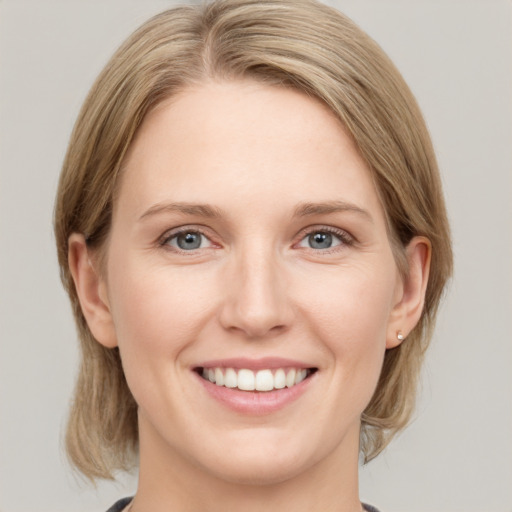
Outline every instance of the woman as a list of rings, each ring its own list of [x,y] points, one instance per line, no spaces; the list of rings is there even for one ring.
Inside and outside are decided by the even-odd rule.
[[[374,510],[358,501],[358,458],[373,459],[410,418],[419,368],[433,328],[438,303],[452,267],[449,231],[435,158],[421,114],[403,79],[377,45],[341,14],[316,2],[224,0],[203,6],[172,9],[150,20],[124,43],[99,77],[83,107],[70,142],[57,197],[55,228],[63,281],[72,301],[82,344],[82,363],[67,432],[67,449],[73,464],[89,478],[112,478],[114,471],[131,467],[138,452],[139,484],[135,498],[119,501],[111,510],[299,510],[345,511]]]

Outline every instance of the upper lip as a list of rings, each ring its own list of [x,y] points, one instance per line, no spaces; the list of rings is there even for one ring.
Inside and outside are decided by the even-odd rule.
[[[314,365],[297,360],[279,357],[267,357],[254,359],[252,358],[238,357],[240,358],[231,358],[205,361],[195,366],[195,368],[233,368],[254,370],[286,368],[314,368]]]

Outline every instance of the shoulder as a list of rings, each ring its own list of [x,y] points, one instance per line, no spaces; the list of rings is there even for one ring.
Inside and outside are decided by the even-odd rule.
[[[124,498],[118,501],[111,507],[106,511],[108,512],[122,512],[123,509],[132,501],[132,497],[127,497],[129,498]]]
[[[376,508],[372,506],[367,504],[363,504],[364,511],[367,512],[378,512],[380,511]]]

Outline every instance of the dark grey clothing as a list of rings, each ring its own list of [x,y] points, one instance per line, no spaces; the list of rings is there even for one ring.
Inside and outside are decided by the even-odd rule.
[[[132,497],[128,497],[120,500],[115,503],[111,508],[109,508],[107,512],[120,512],[131,502],[133,498]]]
[[[107,512],[120,512],[131,502],[132,498],[124,498],[115,503]],[[377,509],[369,505],[363,504],[363,506],[366,512],[379,512]]]

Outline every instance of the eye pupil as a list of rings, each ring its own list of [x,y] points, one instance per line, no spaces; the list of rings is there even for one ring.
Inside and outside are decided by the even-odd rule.
[[[309,235],[309,241],[311,248],[322,249],[330,248],[332,245],[332,236],[330,233],[322,232],[317,232]]]
[[[189,232],[178,235],[176,241],[179,248],[185,250],[191,250],[199,248],[201,245],[201,234],[197,233]]]

